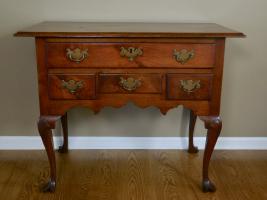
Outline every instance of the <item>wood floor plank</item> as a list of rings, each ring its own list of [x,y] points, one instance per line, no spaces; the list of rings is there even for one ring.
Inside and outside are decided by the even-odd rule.
[[[170,150],[74,150],[66,154],[57,154],[58,180],[57,189],[54,194],[44,193],[40,192],[40,185],[46,181],[49,176],[47,158],[44,151],[0,151],[0,200],[85,200],[89,199],[96,200],[202,200],[263,200],[267,199],[267,151],[215,151],[211,162],[210,171],[210,176],[215,183],[218,189],[215,193],[202,193],[200,189],[201,171],[203,151],[201,151],[197,154],[189,154],[185,151]]]
[[[140,150],[135,151],[126,151],[119,153],[119,162],[118,160],[119,166],[119,171],[118,175],[119,183],[119,187],[118,200],[130,199],[131,200],[139,200],[154,199],[154,192],[152,187],[151,189],[150,167],[148,161],[148,151]]]

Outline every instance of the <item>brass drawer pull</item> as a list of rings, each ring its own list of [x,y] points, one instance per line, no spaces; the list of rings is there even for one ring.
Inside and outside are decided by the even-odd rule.
[[[125,79],[122,77],[120,77],[119,85],[124,89],[130,92],[135,90],[139,87],[141,86],[141,81],[137,79],[135,79],[131,77],[130,77],[126,79]]]
[[[133,61],[137,56],[141,56],[143,54],[143,50],[139,48],[129,47],[128,49],[123,47],[121,47],[121,49],[120,53],[121,57],[128,57],[129,61]]]
[[[63,88],[68,90],[69,93],[74,94],[76,93],[78,89],[80,89],[84,87],[84,82],[83,80],[79,81],[71,80],[68,81],[62,80],[62,86]]]
[[[185,49],[183,49],[179,51],[178,52],[175,48],[173,54],[173,55],[177,62],[182,63],[180,64],[185,64],[187,62],[195,56],[194,50],[189,51]]]
[[[80,48],[76,48],[73,50],[72,50],[69,48],[66,49],[67,54],[66,54],[69,59],[70,60],[74,62],[77,62],[78,63],[82,61],[86,58],[88,57],[88,49],[81,50]]]
[[[191,93],[195,91],[201,87],[200,82],[200,80],[180,80],[181,87],[183,90],[184,91],[188,93]]]

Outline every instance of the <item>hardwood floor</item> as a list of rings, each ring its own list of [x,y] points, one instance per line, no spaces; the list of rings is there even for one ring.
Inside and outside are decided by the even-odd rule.
[[[180,200],[263,200],[267,199],[267,151],[215,151],[211,164],[210,172],[212,180],[216,183],[218,189],[216,193],[202,193],[200,189],[201,169],[203,150],[198,154],[192,155],[184,151],[172,150],[88,150],[80,151],[74,150],[66,154],[57,154],[58,172],[58,184],[55,194],[43,193],[39,191],[40,183],[45,183],[48,176],[48,164],[45,151],[0,151],[0,200]]]

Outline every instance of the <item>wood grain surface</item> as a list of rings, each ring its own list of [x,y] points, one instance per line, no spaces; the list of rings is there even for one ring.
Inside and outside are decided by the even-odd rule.
[[[199,100],[206,100],[210,99],[211,88],[212,86],[212,81],[213,75],[211,74],[167,74],[167,98],[169,99],[173,99],[192,100],[192,99]],[[181,81],[186,81],[188,80],[199,81],[199,88],[193,89],[191,90],[194,92],[187,92],[182,86]]]
[[[185,151],[171,150],[88,150],[81,151],[75,150],[65,154],[57,155],[58,165],[58,176],[57,189],[54,194],[40,192],[39,188],[46,181],[49,176],[48,172],[49,170],[46,156],[44,151],[0,151],[0,200],[7,200],[106,200],[218,200],[262,200],[267,199],[267,172],[266,174],[267,162],[266,151],[215,151],[210,171],[210,175],[218,187],[217,193],[203,193],[199,188],[199,180],[201,177],[201,170],[198,165],[201,165],[203,150],[198,154],[189,154]]]
[[[48,77],[49,97],[52,99],[71,99],[75,100],[84,99],[95,99],[96,97],[96,86],[95,81],[96,83],[96,78],[95,74],[82,74],[84,75],[70,74],[59,75],[53,74],[49,74]],[[74,90],[73,94],[65,87],[63,87],[62,82],[63,81],[65,83],[70,85],[70,88],[73,89],[73,85],[78,84],[76,83],[81,83],[81,87]],[[69,84],[69,80],[70,81],[75,81],[74,84]]]
[[[47,67],[50,68],[124,68],[196,68],[213,68],[215,59],[215,43],[211,44],[207,44],[200,40],[196,43],[192,40],[188,39],[187,43],[177,43],[176,41],[172,43],[161,43],[136,43],[132,41],[126,42],[119,41],[114,43],[104,41],[96,43],[86,42],[82,39],[73,43],[66,39],[65,42],[47,42],[46,47],[47,57]],[[82,51],[87,50],[89,56],[80,62],[74,62],[69,59],[66,54],[66,49],[76,50],[74,49],[78,48]],[[173,55],[174,50],[180,51],[184,49],[190,52],[194,51],[194,57],[183,64],[176,61]],[[127,49],[131,47],[142,49],[142,55],[136,56],[131,62],[127,57],[123,57],[120,55],[121,47]]]
[[[33,26],[20,31],[15,34],[15,36],[38,37],[243,37],[245,36],[242,32],[235,31],[217,24],[211,23],[145,23],[141,22],[137,23],[133,22],[89,22],[44,22]]]
[[[142,74],[138,73],[132,74],[127,73],[113,74],[115,73],[109,74],[105,73],[101,73],[100,75],[99,73],[99,84],[98,82],[99,88],[98,87],[99,93],[113,94],[120,93],[141,94],[139,93],[154,94],[160,94],[162,91],[162,83],[163,75],[155,73],[149,74],[151,73]],[[134,78],[132,79],[137,80],[141,83],[140,84],[137,88],[129,92],[129,91],[123,88],[124,87],[120,85],[120,81],[122,77],[125,81],[129,78]]]

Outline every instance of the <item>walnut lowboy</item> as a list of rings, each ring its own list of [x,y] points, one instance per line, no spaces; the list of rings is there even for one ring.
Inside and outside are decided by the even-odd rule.
[[[51,130],[55,128],[55,122],[61,118],[63,130],[64,142],[59,152],[67,152],[68,146],[67,111],[74,107],[86,107],[92,109],[96,114],[102,107],[109,106],[120,107],[131,101],[140,107],[156,106],[164,114],[170,109],[182,105],[191,110],[189,128],[189,152],[194,154],[198,151],[193,142],[193,133],[197,115],[205,124],[206,129],[208,129],[206,146],[204,152],[202,178],[202,188],[204,192],[215,192],[215,186],[210,180],[208,174],[209,162],[222,125],[219,115],[225,40],[226,37],[243,37],[243,34],[215,24],[188,24],[156,23],[91,23],[45,22],[19,32],[15,36],[31,36],[36,38],[40,110],[40,116],[38,124],[38,128],[48,156],[50,167],[50,179],[43,191],[54,192],[56,187],[56,163]]]

